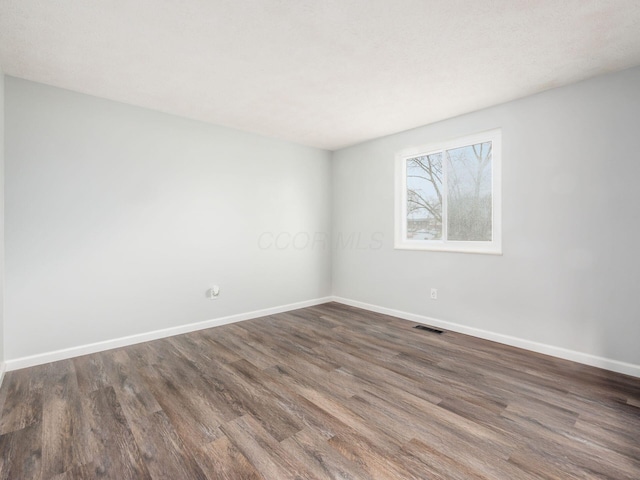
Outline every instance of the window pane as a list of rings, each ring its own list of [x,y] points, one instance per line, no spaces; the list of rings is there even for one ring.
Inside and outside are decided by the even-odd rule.
[[[447,239],[453,241],[492,241],[492,142],[487,142],[453,149],[447,151],[447,182],[448,186],[447,209]]]
[[[442,240],[442,152],[434,154],[407,159],[407,225],[407,239],[422,240]]]

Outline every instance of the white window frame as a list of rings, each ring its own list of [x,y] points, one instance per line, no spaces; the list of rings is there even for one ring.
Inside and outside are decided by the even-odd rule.
[[[445,141],[402,150],[396,154],[395,169],[395,237],[394,248],[399,249],[488,254],[502,255],[501,176],[502,139],[501,128],[487,131]],[[406,168],[407,160],[420,156],[424,156],[466,146],[489,142],[492,142],[492,241],[450,241],[445,239],[439,240],[415,240],[407,238],[407,177]],[[443,197],[443,233],[446,233],[446,201]],[[443,191],[447,193],[446,173],[443,180]],[[446,169],[446,160],[443,154],[443,168]]]

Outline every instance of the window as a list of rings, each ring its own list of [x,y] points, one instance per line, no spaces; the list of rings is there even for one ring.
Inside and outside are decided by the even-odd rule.
[[[395,248],[406,249],[501,254],[501,200],[500,196],[501,130],[492,131],[400,152],[396,158],[396,217]]]

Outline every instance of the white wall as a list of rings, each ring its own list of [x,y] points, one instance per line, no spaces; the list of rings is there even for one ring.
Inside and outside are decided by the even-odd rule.
[[[317,236],[315,245],[306,245],[302,234],[294,247],[281,235],[279,248],[271,248],[271,235],[260,237],[264,233],[330,232],[330,153],[227,129],[13,78],[6,76],[6,356],[8,360],[230,315],[323,297],[330,294],[330,246]],[[205,298],[205,292],[213,282],[221,285],[221,297],[213,302]]]
[[[333,229],[336,246],[333,257],[333,294],[354,300],[583,353],[640,365],[640,248],[640,186],[640,67],[551,91],[442,122],[386,137],[335,152],[333,159]],[[393,250],[394,205],[394,154],[400,149],[498,127],[503,130],[503,256]],[[439,300],[429,300],[429,288],[439,288]],[[345,242],[350,234],[361,239],[360,244]],[[376,235],[382,244],[370,239]]]

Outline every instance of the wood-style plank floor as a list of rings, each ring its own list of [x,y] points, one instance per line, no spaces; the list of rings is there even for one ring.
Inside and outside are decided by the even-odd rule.
[[[640,380],[454,333],[434,334],[413,329],[410,322],[337,304],[328,304],[7,373],[0,391],[0,479],[277,479],[561,479],[640,479]]]

